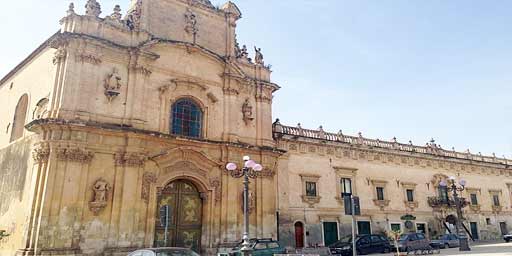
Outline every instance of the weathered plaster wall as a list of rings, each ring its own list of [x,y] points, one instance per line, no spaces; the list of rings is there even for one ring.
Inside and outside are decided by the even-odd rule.
[[[31,165],[31,148],[33,140],[29,138],[25,138],[17,141],[0,150],[0,230],[5,230],[9,236],[3,239],[0,243],[0,255],[10,255],[11,252],[21,247],[25,239],[28,221],[30,214],[29,202],[31,198],[30,190],[33,185],[31,183],[32,170]]]

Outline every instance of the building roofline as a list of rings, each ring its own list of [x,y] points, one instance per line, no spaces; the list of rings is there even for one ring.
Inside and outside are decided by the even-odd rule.
[[[492,156],[485,156],[480,154],[473,154],[468,151],[464,152],[460,152],[453,150],[445,150],[433,140],[424,146],[413,145],[411,141],[409,144],[399,143],[394,137],[393,141],[388,141],[377,139],[364,138],[360,132],[357,136],[344,135],[341,131],[337,133],[324,132],[322,126],[317,130],[305,129],[301,127],[299,123],[298,127],[285,126],[281,124],[278,119],[273,125],[274,138],[283,138],[283,136],[291,136],[294,138],[301,138],[312,139],[318,141],[325,141],[355,145],[362,145],[372,147],[392,150],[404,152],[425,154],[429,155],[438,156],[464,160],[510,166],[512,160],[504,158],[499,158],[494,155]]]
[[[54,34],[46,40],[24,59],[10,71],[0,80],[0,88],[2,88],[7,81],[11,78],[19,71],[23,68],[39,54],[44,50],[49,47],[49,42],[50,42],[56,37],[60,34],[60,30]]]

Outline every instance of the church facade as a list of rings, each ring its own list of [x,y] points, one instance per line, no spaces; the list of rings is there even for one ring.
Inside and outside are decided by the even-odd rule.
[[[238,7],[232,1],[216,8],[207,0],[132,0],[128,11],[124,15],[118,5],[109,15],[100,18],[101,6],[96,0],[87,0],[85,15],[76,13],[72,4],[60,22],[62,28],[0,81],[0,98],[5,104],[0,113],[0,159],[0,255],[123,255],[136,248],[158,246],[188,246],[205,255],[215,254],[219,248],[240,240],[243,222],[242,201],[242,181],[231,176],[225,169],[225,163],[234,162],[241,166],[243,156],[248,155],[265,167],[249,184],[250,233],[252,237],[279,239],[287,247],[325,245],[349,233],[351,220],[343,214],[343,203],[340,197],[342,182],[351,182],[354,195],[360,196],[362,215],[357,217],[358,233],[387,233],[394,229],[424,232],[431,236],[452,230],[446,219],[454,214],[448,193],[438,185],[449,176],[463,177],[469,182],[463,196],[471,202],[464,210],[469,231],[475,239],[496,239],[512,225],[512,177],[508,159],[444,150],[432,142],[425,147],[350,136],[288,126],[272,119],[273,93],[281,88],[270,80],[270,67],[265,64],[261,49],[255,47],[255,56],[250,58],[246,45],[240,47],[236,39],[236,22],[242,17]]]

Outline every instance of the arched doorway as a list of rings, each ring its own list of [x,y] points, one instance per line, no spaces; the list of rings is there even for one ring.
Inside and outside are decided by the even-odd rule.
[[[154,245],[160,247],[187,247],[199,252],[200,248],[202,223],[202,201],[197,187],[191,182],[187,180],[176,180],[165,186],[158,195],[157,200],[157,210],[155,228],[155,240]]]
[[[304,246],[304,228],[302,222],[296,222],[295,225],[295,242],[296,248],[303,248]]]

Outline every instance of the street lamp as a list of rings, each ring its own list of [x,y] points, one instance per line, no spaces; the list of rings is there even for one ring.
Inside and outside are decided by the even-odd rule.
[[[459,237],[460,246],[459,247],[459,251],[470,251],[471,249],[469,248],[468,239],[463,229],[462,224],[462,203],[459,197],[458,192],[462,192],[465,188],[466,184],[466,181],[462,179],[457,182],[455,176],[450,176],[447,181],[442,180],[439,185],[443,187],[446,187],[447,191],[452,191],[456,207],[457,215],[456,227],[456,231]]]
[[[231,162],[226,165],[226,168],[230,175],[235,178],[239,178],[243,177],[244,179],[243,209],[244,215],[244,224],[243,241],[242,245],[241,250],[242,255],[251,255],[251,250],[249,240],[249,222],[248,203],[249,178],[256,178],[259,173],[263,169],[262,165],[256,163],[255,161],[251,160],[249,156],[244,156],[243,159],[244,163],[244,167],[239,171],[236,164]]]

